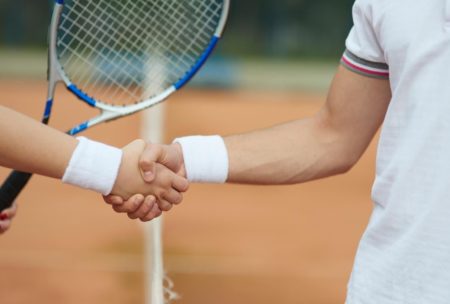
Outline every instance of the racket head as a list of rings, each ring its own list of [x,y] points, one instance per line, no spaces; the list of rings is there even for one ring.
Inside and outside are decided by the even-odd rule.
[[[209,57],[221,36],[225,26],[229,10],[229,0],[110,0],[57,0],[52,25],[52,32],[50,41],[52,70],[58,74],[57,79],[64,81],[69,90],[88,104],[105,109],[127,108],[134,112],[162,101],[170,94],[184,86],[196,73]]]

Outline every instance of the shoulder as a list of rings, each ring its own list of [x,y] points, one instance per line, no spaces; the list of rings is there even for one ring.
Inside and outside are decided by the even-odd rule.
[[[381,17],[388,13],[400,8],[405,9],[408,7],[408,2],[404,0],[356,0],[353,6],[353,14],[364,15],[365,17],[373,19],[377,17]]]

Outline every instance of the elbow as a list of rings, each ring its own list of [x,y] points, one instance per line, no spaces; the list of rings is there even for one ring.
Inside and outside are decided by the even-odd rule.
[[[352,169],[355,164],[355,162],[344,162],[340,164],[336,167],[335,172],[336,175],[344,174],[348,172]]]
[[[350,153],[348,152],[350,151],[344,151],[336,155],[340,155],[339,160],[339,161],[335,163],[335,173],[338,174],[344,174],[350,171],[356,164],[360,158],[362,154]]]

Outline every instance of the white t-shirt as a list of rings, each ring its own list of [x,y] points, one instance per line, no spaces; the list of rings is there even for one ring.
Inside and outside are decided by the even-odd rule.
[[[348,288],[347,304],[450,304],[450,0],[356,0],[354,7],[354,24],[346,43],[347,49],[342,60],[344,66],[363,75],[381,78],[389,77],[392,91],[392,97],[382,130],[377,157],[376,176],[372,193],[374,208],[369,224],[360,242]]]

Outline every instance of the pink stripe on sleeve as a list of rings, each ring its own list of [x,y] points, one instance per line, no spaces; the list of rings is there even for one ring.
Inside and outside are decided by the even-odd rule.
[[[375,71],[363,68],[352,63],[344,57],[343,55],[342,60],[345,64],[353,69],[369,75],[374,75],[388,78],[389,76],[389,72],[383,72]]]

